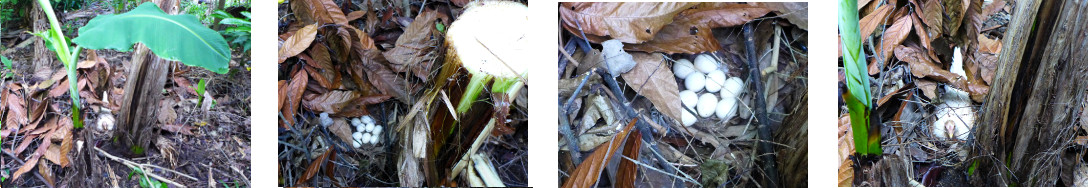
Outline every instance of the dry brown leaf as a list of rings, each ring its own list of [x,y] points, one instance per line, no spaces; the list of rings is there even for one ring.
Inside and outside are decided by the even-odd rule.
[[[302,96],[308,81],[308,74],[304,71],[300,71],[295,74],[291,80],[290,84],[286,88],[286,99],[282,113],[283,117],[286,121],[284,126],[289,129],[290,126],[295,124],[295,119],[294,117],[298,110],[299,105],[301,101]]]
[[[302,175],[295,184],[303,184],[311,179],[320,172],[320,168],[327,162],[330,156],[334,152],[334,148],[326,148],[326,152],[321,155],[313,161]]]
[[[318,27],[317,23],[312,25],[308,25],[297,31],[283,43],[278,52],[279,56],[278,63],[282,63],[287,59],[291,57],[295,56],[309,48],[315,38]]]
[[[848,187],[852,186],[854,176],[853,163],[849,156],[855,153],[854,143],[848,115],[843,114],[839,119],[838,135],[839,159],[840,164],[838,174],[838,186],[843,187]]]
[[[728,3],[730,4],[714,4],[720,6],[709,6],[685,10],[676,16],[674,22],[663,27],[652,40],[639,44],[626,45],[625,49],[633,51],[656,52],[662,52],[670,54],[679,53],[693,54],[718,50],[721,48],[711,31],[713,28],[737,26],[767,14],[772,9],[744,4]]]
[[[40,162],[40,159],[44,154],[50,143],[48,142],[42,142],[36,151],[31,155],[30,159],[25,162],[16,172],[14,172],[12,180],[18,180],[24,173],[29,172]]]
[[[881,44],[879,48],[881,51],[881,57],[879,62],[874,62],[872,66],[869,67],[869,71],[870,75],[874,75],[880,72],[880,68],[887,66],[887,62],[890,62],[890,56],[896,48],[898,46],[905,40],[912,30],[912,18],[909,16],[904,16],[897,19],[894,24],[886,29],[881,39]]]
[[[631,161],[626,159],[620,159],[619,168],[616,173],[616,187],[635,187],[636,180],[638,172],[638,165]],[[638,160],[642,142],[642,136],[638,130],[634,130],[627,138],[622,152],[623,156],[636,160]]]
[[[967,9],[970,4],[970,0],[945,0],[941,1],[944,9],[944,31],[950,34],[957,33],[960,28],[960,26],[963,22]]]
[[[325,90],[330,89],[334,89],[338,86],[334,86],[329,80],[327,80],[325,76],[320,73],[319,74],[319,70],[330,70],[328,69],[318,69],[311,66],[304,66],[304,68],[309,75],[310,73],[309,77],[315,81],[322,89],[317,93],[321,93],[325,92]]]
[[[807,30],[808,18],[808,8],[807,3],[803,2],[770,2],[764,3],[766,7],[771,9],[779,13],[778,15],[787,19],[791,23],[795,25],[804,30]]]
[[[978,38],[979,48],[982,52],[986,52],[992,54],[999,54],[1001,50],[1001,46],[1002,44],[1000,40],[998,38],[997,40],[988,38],[984,35],[978,35],[977,40]]]
[[[863,39],[866,38],[874,32],[877,27],[885,25],[891,20],[888,16],[891,11],[892,13],[894,6],[885,5],[878,8],[872,13],[865,16],[859,21],[861,30],[861,36]]]
[[[348,20],[339,6],[332,0],[296,0],[290,1],[292,10],[293,10],[297,20],[304,24],[309,24],[316,23],[319,25],[333,24],[348,25]]]
[[[653,39],[660,29],[673,21],[674,16],[684,10],[697,5],[697,3],[684,2],[676,3],[624,3],[620,2],[610,3],[575,2],[565,2],[560,4],[560,18],[563,22],[563,26],[566,30],[579,36],[583,31],[585,35],[602,36],[607,36],[625,43],[641,43]],[[591,38],[589,40],[598,43],[604,41]]]
[[[989,4],[984,7],[982,12],[980,16],[983,18],[988,18],[992,16],[994,14],[1002,10],[1006,5],[1006,1],[1004,0],[994,0]]]
[[[286,80],[279,80],[277,86],[278,84],[278,95],[279,99],[276,101],[278,101],[278,105],[277,110],[278,111],[282,110],[283,106],[284,103],[286,99],[286,95],[287,87],[285,87],[287,82]]]
[[[980,70],[980,75],[987,85],[991,84],[995,76],[996,68],[996,63],[998,56],[994,54],[976,54],[975,56],[978,66]]]
[[[901,45],[895,49],[896,57],[910,65],[912,75],[921,78],[928,78],[938,82],[950,84],[954,87],[970,93],[972,100],[980,103],[983,97],[988,93],[989,87],[981,83],[969,82],[967,78],[953,73],[940,67],[940,66],[932,62],[922,51],[923,50],[916,46],[909,47]]]
[[[303,101],[303,105],[307,108],[314,111],[331,113],[332,114],[339,113],[341,109],[348,105],[348,102],[352,101],[357,98],[361,96],[361,94],[357,92],[351,91],[343,91],[335,90],[320,95],[315,98],[311,100]]]
[[[366,15],[366,11],[353,11],[348,14],[346,18],[348,22],[350,22],[360,18]]]
[[[25,99],[18,94],[17,95],[13,88],[11,95],[10,93],[7,98],[3,99],[6,104],[7,114],[4,124],[15,125],[25,125],[29,122],[27,108],[26,104]]]
[[[168,98],[161,101],[158,115],[158,119],[160,123],[170,124],[175,122],[177,118],[177,113],[174,109],[175,103],[173,100]]]
[[[329,49],[324,44],[318,43],[320,44],[313,44],[307,52],[311,56],[312,61],[307,61],[307,65],[309,65],[320,69],[327,70],[336,70],[332,64],[332,59],[329,53]]]
[[[55,186],[55,180],[52,173],[51,174],[52,170],[49,166],[48,163],[43,163],[39,162],[38,165],[38,174],[40,174],[43,180],[44,178],[49,187],[53,187],[54,184]]]
[[[923,17],[922,21],[928,26],[926,32],[932,34],[937,34],[942,33],[941,31],[945,24],[943,18],[944,9],[940,3],[940,1],[935,0],[931,0],[926,2],[923,6]],[[937,37],[931,37],[932,40],[936,40]]]
[[[639,52],[632,52],[636,65],[632,70],[621,75],[627,84],[640,95],[644,96],[651,101],[657,109],[667,116],[676,120],[680,120],[681,110],[679,99],[679,89],[668,64],[660,53],[650,54]]]
[[[164,124],[160,126],[163,130],[168,131],[174,133],[187,135],[191,136],[195,134],[190,131],[196,127],[180,124],[167,123],[169,124]]]
[[[185,89],[190,94],[194,96],[198,95],[195,91],[195,87],[192,86],[191,82],[184,77],[180,76],[173,76],[172,80],[180,87]]]
[[[356,48],[356,54],[360,58],[354,58],[353,68],[357,75],[366,75],[366,79],[372,85],[386,95],[390,95],[405,103],[409,103],[410,98],[408,89],[410,89],[406,79],[402,78],[389,69],[384,63],[385,60],[382,54],[377,49],[365,50],[361,50],[361,48]],[[362,72],[362,74],[357,73]]]
[[[439,46],[439,37],[435,36],[437,32],[434,28],[435,21],[440,19],[444,21],[449,20],[447,16],[439,11],[431,10],[427,10],[420,13],[408,27],[404,28],[405,31],[397,40],[394,48],[383,53],[387,60],[389,60],[392,70],[398,72],[405,72],[412,71],[413,75],[427,82],[430,70],[435,58],[440,54],[436,52],[436,47]],[[448,25],[448,22],[444,23]]]
[[[44,155],[45,158],[50,161],[63,167],[67,167],[69,164],[69,160],[68,156],[67,156],[71,149],[73,144],[71,134],[68,134],[69,136],[64,137],[60,145],[54,145],[48,148]]]
[[[570,188],[574,187],[583,188],[593,187],[600,178],[599,175],[604,168],[609,162],[613,155],[625,141],[638,119],[634,119],[628,123],[624,130],[616,134],[614,138],[606,143],[602,144],[596,148],[594,152],[591,154],[580,164],[576,168],[571,174],[571,178],[564,182],[562,188]]]
[[[929,49],[932,42],[931,36],[927,33],[926,32],[925,27],[922,22],[921,20],[922,20],[920,16],[917,12],[915,12],[911,14],[913,26],[914,28],[914,32],[919,38],[919,43],[921,43],[922,47],[926,49]]]
[[[341,139],[344,143],[348,143],[349,145],[353,142],[352,131],[353,127],[348,124],[347,119],[341,117],[333,118],[333,124],[328,127],[329,131]]]
[[[921,78],[931,78],[938,82],[949,83],[957,82],[959,80],[965,80],[965,78],[950,72],[942,68],[933,62],[923,53],[923,49],[916,47],[910,47],[902,45],[898,45],[895,49],[895,56],[902,61],[907,62],[910,66],[912,75]]]
[[[342,110],[335,114],[336,115],[347,117],[358,117],[367,115],[371,115],[370,114],[366,107],[370,105],[380,103],[387,100],[392,98],[392,96],[386,95],[371,95],[357,98],[349,102]]]

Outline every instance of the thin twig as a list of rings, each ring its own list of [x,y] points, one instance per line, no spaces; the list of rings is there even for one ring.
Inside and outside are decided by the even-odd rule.
[[[749,67],[749,76],[756,93],[756,100],[753,105],[757,108],[753,112],[757,117],[759,125],[758,134],[760,138],[770,140],[771,136],[771,132],[769,124],[770,122],[766,114],[766,100],[764,94],[762,82],[760,80],[761,76],[757,62],[756,49],[754,43],[755,38],[753,32],[753,23],[749,22],[744,25],[742,29],[745,37],[745,43],[747,59]],[[773,149],[771,145],[761,141],[758,148],[762,161],[763,170],[766,174],[765,181],[769,182],[768,187],[773,188],[778,187],[778,180],[775,157],[774,155],[768,155],[773,153]]]
[[[142,170],[146,176],[180,187],[184,188],[185,186],[161,176],[152,173],[142,168],[146,167],[154,167],[163,170],[168,171],[187,178],[191,179],[195,181],[199,181],[199,179],[193,177],[179,172],[157,166],[148,164],[140,164],[121,158],[117,157],[106,152],[97,147],[93,147],[99,154],[112,160],[120,162],[125,165],[131,168],[137,168]]]

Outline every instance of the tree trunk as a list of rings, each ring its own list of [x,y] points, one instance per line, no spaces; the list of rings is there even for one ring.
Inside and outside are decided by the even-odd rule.
[[[1068,161],[1062,157],[1074,143],[1079,117],[1085,106],[1084,100],[1088,94],[1084,88],[1088,87],[1088,30],[1084,26],[1088,24],[1088,1],[1052,1],[1026,0],[1019,1],[1008,29],[998,62],[993,87],[981,111],[982,115],[977,130],[977,142],[970,158],[979,166],[971,178],[975,185],[986,186],[1056,186],[1061,178],[1060,173],[1072,173],[1070,168],[1062,171],[1063,167],[1074,166],[1080,160]]]
[[[45,80],[52,76],[54,61],[56,55],[52,52],[48,50],[42,38],[34,37],[34,46],[33,53],[34,57],[32,61],[32,67],[26,70],[32,71],[34,79]],[[33,27],[33,32],[39,32],[49,30],[50,28],[49,22],[39,3],[32,2],[30,13],[31,20]]]
[[[129,146],[131,155],[137,156],[144,155],[152,142],[156,140],[159,135],[157,116],[160,101],[163,97],[162,93],[165,83],[169,66],[173,62],[156,57],[145,45],[137,44],[136,49],[125,85],[126,94],[123,99],[119,118],[117,122],[120,140],[124,144]],[[154,2],[168,14],[177,14],[177,0],[155,0]]]

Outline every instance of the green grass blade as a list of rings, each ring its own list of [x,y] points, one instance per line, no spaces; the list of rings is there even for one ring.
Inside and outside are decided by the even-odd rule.
[[[144,3],[127,13],[115,15],[102,15],[95,18],[79,29],[79,36],[72,41],[85,48],[92,49],[113,49],[121,51],[129,51],[135,43],[143,43],[156,55],[165,59],[179,61],[187,65],[201,67],[222,74],[228,72],[228,66],[230,59],[230,50],[225,39],[215,31],[206,27],[192,15],[167,15],[153,3]]]

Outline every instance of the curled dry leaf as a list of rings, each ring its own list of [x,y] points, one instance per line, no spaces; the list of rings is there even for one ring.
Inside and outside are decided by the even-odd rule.
[[[615,137],[610,141],[597,147],[594,152],[587,157],[581,164],[579,164],[571,174],[571,178],[564,182],[562,188],[567,188],[578,187],[582,188],[593,187],[600,178],[599,175],[615,153],[625,141],[638,119],[634,119],[626,125],[623,131],[615,135]]]
[[[924,54],[922,49],[916,46],[908,47],[900,44],[895,50],[897,58],[909,64],[913,76],[921,78],[927,78],[938,82],[950,84],[954,87],[970,93],[972,100],[980,103],[988,92],[989,87],[980,83],[970,82],[966,78],[951,72],[942,68],[933,62]],[[933,97],[928,92],[926,97]]]
[[[923,6],[923,14],[922,21],[927,25],[927,29],[926,33],[936,34],[941,33],[942,29],[945,24],[943,18],[944,9],[940,3],[940,1],[935,0],[931,0],[926,2]],[[934,40],[938,37],[930,37]]]
[[[393,71],[400,72],[406,72],[410,71],[417,77],[427,82],[429,73],[435,58],[440,54],[435,51],[441,37],[436,37],[435,21],[440,19],[444,21],[443,25],[448,25],[448,17],[444,14],[438,11],[432,10],[426,10],[416,17],[415,19],[408,27],[404,28],[405,32],[396,40],[396,47],[383,53],[388,60]]]
[[[280,48],[278,53],[279,57],[278,63],[283,63],[287,59],[291,57],[295,56],[304,51],[308,48],[315,38],[318,26],[316,23],[312,25],[308,25],[300,29],[293,35],[286,40]]]
[[[353,59],[354,62],[351,64],[357,83],[364,81],[361,76],[366,75],[366,80],[385,95],[390,95],[405,103],[409,103],[409,87],[406,79],[402,78],[393,72],[389,67],[384,64],[385,59],[381,53],[376,49],[365,50],[355,45],[355,53],[358,57]]]
[[[352,132],[352,126],[350,126],[346,119],[341,117],[333,118],[333,124],[328,127],[328,130],[341,139],[345,143],[349,145],[353,142]]]
[[[976,62],[980,70],[979,71],[981,76],[983,80],[987,85],[991,84],[995,76],[996,68],[996,61],[998,60],[998,56],[995,54],[976,54],[974,57],[976,58]]]
[[[854,143],[849,120],[849,117],[844,115],[839,118],[838,136],[839,156],[839,162],[840,164],[838,174],[838,186],[843,187],[851,187],[854,177],[853,163],[849,156],[855,153]]]
[[[679,89],[668,64],[664,59],[662,54],[658,53],[651,54],[639,52],[632,52],[631,54],[637,64],[632,70],[621,75],[627,84],[640,95],[644,96],[651,101],[657,109],[667,116],[675,120],[681,120],[681,109],[679,97]]]
[[[322,165],[326,163],[331,155],[333,155],[335,149],[331,148],[326,148],[326,152],[321,155],[313,161],[302,175],[295,184],[302,184],[308,181],[318,174]]]
[[[653,39],[660,29],[673,21],[674,16],[684,10],[692,7],[698,3],[685,2],[677,3],[621,3],[564,2],[559,6],[560,17],[563,21],[563,26],[567,31],[580,35],[583,31],[592,42],[600,43],[606,39],[602,36],[607,36],[625,43],[641,43]]]
[[[299,70],[292,78],[287,86],[283,89],[286,97],[284,106],[281,112],[284,117],[283,117],[286,121],[283,127],[289,129],[290,129],[290,126],[295,124],[295,119],[294,117],[298,110],[299,104],[308,81],[309,80],[308,75],[304,70]]]
[[[351,101],[361,96],[361,94],[357,92],[351,91],[345,91],[335,90],[327,92],[309,100],[303,101],[303,105],[308,109],[315,111],[322,112],[332,113],[334,114],[340,112],[343,108],[347,106],[349,101]]]
[[[881,44],[879,48],[882,58],[878,58],[879,62],[870,63],[869,71],[870,75],[874,75],[880,72],[880,68],[887,66],[887,62],[890,62],[890,58],[892,53],[906,38],[911,32],[913,21],[910,16],[904,16],[897,19],[893,25],[886,29],[881,39]]]
[[[803,2],[767,2],[769,3],[764,3],[767,7],[775,11],[780,13],[779,16],[787,19],[791,23],[795,25],[804,30],[807,30],[808,18],[808,8],[807,3]]]
[[[713,28],[737,26],[765,15],[771,11],[771,9],[755,5],[746,4],[726,3],[715,4],[707,3],[693,9],[685,10],[675,17],[675,21],[661,29],[653,39],[644,43],[628,45],[626,49],[634,51],[674,53],[684,53],[693,54],[719,50],[720,46],[712,33]]]
[[[306,24],[315,23],[319,25],[333,24],[348,25],[348,20],[341,9],[342,8],[332,0],[295,0],[290,2],[291,9],[293,10],[298,21]]]
[[[616,187],[635,187],[638,170],[638,166],[632,161],[625,159],[621,159],[616,177]],[[639,158],[639,154],[642,142],[642,136],[638,130],[636,130],[626,139],[626,143],[622,152],[623,156],[631,159],[638,160]]]
[[[873,33],[878,26],[882,26],[887,24],[890,20],[888,16],[889,13],[892,12],[894,6],[885,5],[878,8],[872,13],[864,16],[859,22],[861,30],[861,37],[866,38]]]
[[[991,39],[987,37],[984,35],[978,35],[977,40],[978,38],[979,47],[982,52],[986,52],[992,54],[999,54],[1001,50],[1001,45],[1002,45],[1000,40]]]
[[[945,0],[941,1],[944,12],[944,23],[943,31],[952,34],[957,33],[964,18],[971,0]]]

